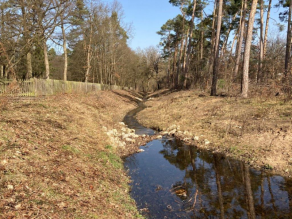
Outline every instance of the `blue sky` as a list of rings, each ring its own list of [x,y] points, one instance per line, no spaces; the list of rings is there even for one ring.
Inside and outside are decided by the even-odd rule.
[[[132,23],[133,29],[133,40],[129,41],[129,45],[132,49],[136,49],[139,47],[143,49],[150,46],[154,46],[158,45],[160,40],[160,36],[155,33],[160,30],[161,26],[169,19],[173,18],[180,13],[179,8],[173,6],[166,0],[119,0],[119,1],[123,7],[124,13],[124,21],[127,23]],[[112,0],[104,0],[104,2],[112,2]]]
[[[124,23],[131,23],[133,28],[133,38],[129,42],[130,47],[135,50],[139,48],[143,49],[150,46],[154,46],[158,45],[160,40],[160,36],[155,33],[160,30],[161,26],[169,19],[171,19],[180,14],[179,8],[171,5],[168,0],[117,0],[122,5],[124,13]],[[271,13],[271,18],[269,32],[270,36],[279,34],[278,29],[275,24],[275,20],[279,23],[278,14],[283,9],[278,9],[272,8]],[[204,9],[207,14],[212,14],[213,5],[212,3]],[[114,0],[102,0],[106,3],[110,3]],[[284,32],[280,33],[280,35],[285,35],[286,29]],[[273,5],[277,2],[274,0]]]

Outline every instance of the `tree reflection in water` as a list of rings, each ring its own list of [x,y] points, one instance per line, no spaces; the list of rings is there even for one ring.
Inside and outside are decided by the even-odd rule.
[[[124,163],[128,169],[133,181],[132,186],[132,195],[135,199],[139,208],[147,208],[148,218],[257,218],[292,218],[291,208],[292,200],[292,183],[279,176],[271,176],[261,172],[249,169],[247,165],[238,161],[226,159],[221,155],[214,155],[206,151],[199,151],[195,147],[185,145],[180,141],[176,139],[163,138],[162,140],[158,140],[151,142],[145,153],[138,154],[131,158]]]

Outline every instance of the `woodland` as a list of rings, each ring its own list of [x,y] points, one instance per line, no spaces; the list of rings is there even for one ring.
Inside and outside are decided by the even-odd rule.
[[[256,218],[259,211],[262,218],[286,214],[280,203],[284,203],[290,214],[292,204],[290,196],[291,180],[287,181],[287,189],[282,180],[278,187],[274,187],[272,177],[260,178],[258,173],[248,171],[248,165],[256,169],[268,170],[292,178],[291,128],[292,114],[291,100],[292,70],[291,60],[292,0],[169,0],[170,4],[180,9],[180,14],[166,21],[157,32],[161,39],[159,45],[135,50],[129,46],[129,41],[133,36],[133,27],[125,22],[122,5],[117,1],[110,2],[89,0],[0,0],[0,87],[14,81],[22,82],[35,78],[48,80],[75,81],[102,84],[134,88],[128,91],[124,90],[99,91],[93,96],[75,92],[36,98],[16,98],[0,89],[0,215],[7,218],[142,218],[143,209],[138,211],[138,206],[130,196],[129,173],[125,169],[121,158],[136,152],[144,142],[166,134],[181,140],[183,144],[190,145],[216,153],[204,160],[214,159],[213,179],[203,168],[203,177],[196,178],[197,167],[191,153],[194,147],[185,150],[179,149],[177,157],[184,162],[178,168],[187,168],[192,163],[192,170],[186,169],[184,179],[189,178],[205,191],[209,191],[209,187],[218,187],[218,197],[212,192],[207,197],[216,204],[216,212],[224,219],[224,211],[239,216],[238,211],[229,211],[234,203],[229,201],[234,193],[225,194],[224,189],[242,180],[244,184],[237,193],[250,218]],[[146,92],[151,92],[142,110],[135,119],[137,123],[161,132],[155,136],[136,136],[130,127],[125,129],[124,119],[127,113],[136,108]],[[226,169],[216,163],[226,157],[245,162],[233,165],[225,163]],[[169,144],[162,153],[171,163],[176,157],[170,156],[176,148]],[[227,176],[221,177],[219,173],[234,173],[234,178]],[[157,192],[162,188],[151,185],[151,190]],[[276,192],[287,190],[287,198]],[[195,210],[197,191],[192,204]],[[269,192],[272,198],[263,200]],[[137,140],[127,137],[135,135]],[[275,203],[282,207],[276,208]]]
[[[291,97],[291,21],[292,1],[286,0],[273,1],[255,0],[250,1],[244,0],[213,1],[203,0],[170,0],[169,3],[180,8],[181,13],[166,22],[157,33],[162,37],[158,47],[152,46],[145,49],[139,49],[135,51],[128,46],[128,40],[132,37],[132,27],[123,20],[124,15],[121,4],[117,1],[106,3],[99,1],[73,0],[31,0],[27,1],[1,0],[0,5],[1,22],[0,35],[0,77],[2,81],[15,79],[20,80],[27,80],[33,77],[40,78],[88,82],[131,87],[137,90],[146,91],[153,91],[163,88],[183,89],[198,88],[209,92],[214,96],[222,91],[229,92],[236,92],[244,97],[248,97],[249,87],[273,86],[279,88],[274,95],[284,94]],[[278,16],[282,23],[277,23],[271,16],[271,8],[279,8]],[[273,32],[279,30],[277,34],[270,34],[271,26]],[[209,13],[206,7],[213,8],[213,12]],[[56,48],[63,51],[56,53]]]

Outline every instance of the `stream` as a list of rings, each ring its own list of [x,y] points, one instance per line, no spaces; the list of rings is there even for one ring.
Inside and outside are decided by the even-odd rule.
[[[218,155],[186,145],[180,140],[165,135],[162,139],[152,141],[140,148],[146,151],[125,158],[125,167],[128,171],[131,178],[131,195],[135,200],[140,211],[146,218],[155,218],[159,219],[168,218],[285,218],[292,218],[292,180],[288,179],[261,171],[252,169],[247,165],[242,162],[226,158],[222,155]],[[144,109],[145,107],[142,102],[138,108],[132,111],[125,117],[124,121],[130,128],[135,129],[137,134],[146,134],[151,135],[156,134],[154,130],[143,127],[135,118],[136,113]]]

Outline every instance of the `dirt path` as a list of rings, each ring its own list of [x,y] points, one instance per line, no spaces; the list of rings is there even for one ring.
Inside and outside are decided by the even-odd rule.
[[[221,152],[231,157],[245,161],[254,167],[269,169],[277,173],[287,176],[292,175],[292,102],[285,102],[277,97],[263,100],[256,98],[244,99],[233,97],[213,97],[194,91],[183,91],[171,93],[167,90],[157,94],[153,94],[149,101],[146,102],[147,108],[138,114],[138,119],[140,123],[146,126],[161,130],[163,134],[169,133],[175,135],[190,144],[217,152]]]

